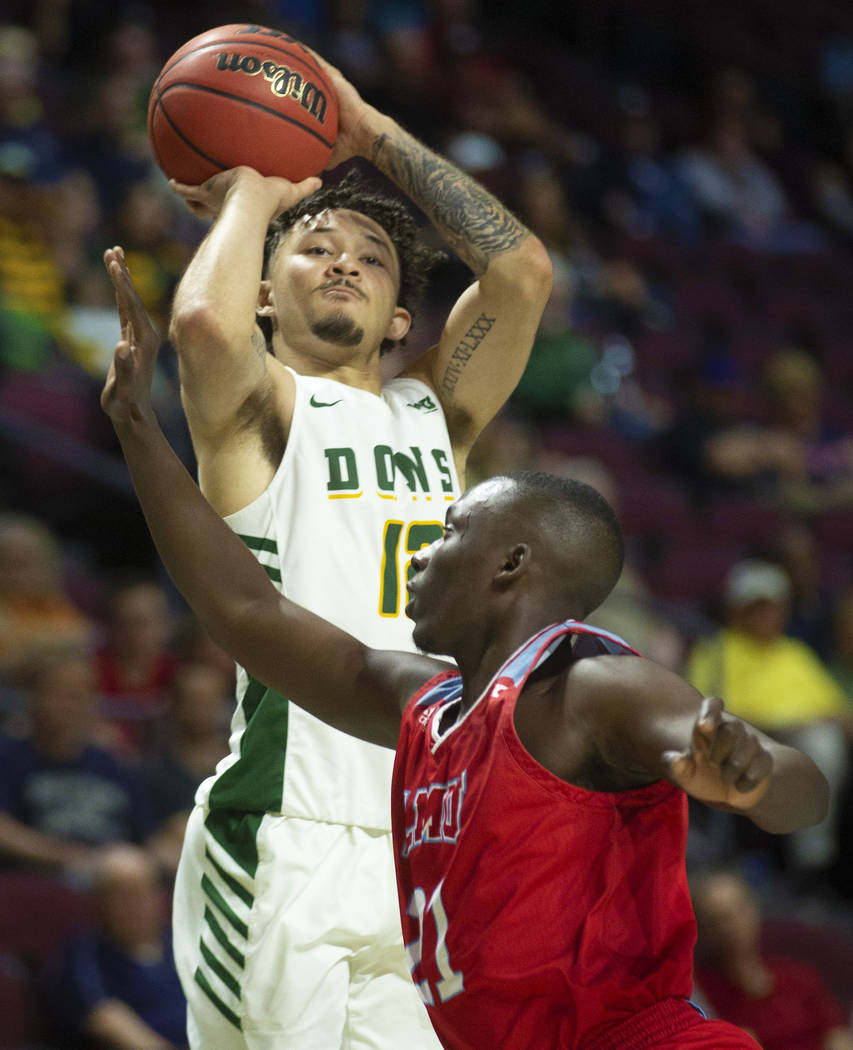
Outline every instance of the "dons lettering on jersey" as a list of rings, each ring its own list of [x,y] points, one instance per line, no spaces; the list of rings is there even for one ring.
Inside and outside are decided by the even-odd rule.
[[[405,840],[402,849],[402,856],[408,856],[417,847],[426,843],[456,843],[461,823],[462,807],[467,784],[467,770],[463,770],[460,775],[444,783],[433,783],[426,787],[404,791],[404,804],[406,815]]]
[[[372,451],[372,457],[366,461],[363,455],[359,458],[355,449],[348,447],[333,447],[324,450],[327,469],[327,491],[330,498],[343,495],[360,496],[365,482],[369,478],[373,480],[380,495],[395,497],[398,477],[402,477],[409,495],[441,493],[448,499],[453,499],[453,479],[446,451],[437,447],[426,451],[412,444],[406,451],[395,450],[387,444],[377,444]]]

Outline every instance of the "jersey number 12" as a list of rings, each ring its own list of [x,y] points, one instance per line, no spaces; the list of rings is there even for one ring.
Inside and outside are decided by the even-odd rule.
[[[400,546],[405,523],[398,520],[388,520],[384,526],[382,542],[382,562],[379,611],[382,617],[396,617],[400,611],[400,595],[405,585],[411,555],[441,537],[443,533],[442,523],[435,521],[411,522],[406,529],[403,551],[404,563],[401,567]]]

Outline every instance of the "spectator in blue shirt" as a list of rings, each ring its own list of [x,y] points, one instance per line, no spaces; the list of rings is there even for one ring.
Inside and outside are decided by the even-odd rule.
[[[66,947],[57,972],[48,987],[50,1011],[57,1026],[80,1046],[96,1045],[103,1050],[175,1050],[186,1047],[186,1003],[173,961],[170,931],[164,919],[164,899],[155,864],[147,852],[131,845],[108,846],[99,857],[92,889],[96,922],[92,929],[77,935]]]
[[[35,650],[27,665],[23,684],[29,700],[29,732],[23,739],[0,737],[0,863],[91,871],[99,848],[116,842],[144,843],[153,831],[153,818],[147,796],[132,770],[123,766],[111,753],[94,743],[98,715],[94,665],[90,652],[78,645],[64,643]]]

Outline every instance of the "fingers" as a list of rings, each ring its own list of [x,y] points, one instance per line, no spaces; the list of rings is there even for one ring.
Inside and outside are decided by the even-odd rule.
[[[123,248],[119,245],[104,251],[104,261],[107,271],[117,293],[123,286],[130,281],[129,273]]]
[[[105,252],[105,261],[116,295],[116,301],[123,327],[128,323],[132,324],[147,317],[144,306],[128,270],[123,250],[119,246]]]
[[[722,723],[723,704],[721,699],[717,697],[705,697],[702,702],[698,716],[694,724],[691,742],[691,747],[696,754],[710,760],[710,753],[718,732]]]
[[[104,253],[104,263],[114,288],[118,291],[119,285],[121,281],[123,272],[126,272],[126,261],[123,249],[119,246],[108,249]]]
[[[104,251],[104,263],[109,273],[113,262],[119,266],[126,266],[126,261],[124,251],[121,246],[115,246]]]
[[[724,717],[724,705],[719,697],[708,697],[703,700],[694,728],[691,749],[695,760],[704,760],[717,769],[723,784],[734,786],[740,792],[751,792],[772,771],[772,759],[755,729],[738,718]]]
[[[185,199],[199,199],[204,192],[204,188],[203,184],[184,184],[171,177],[168,181],[170,188],[179,196]]]
[[[132,350],[127,340],[121,338],[116,346],[100,398],[102,408],[109,414],[111,407],[120,402],[127,400],[132,387],[134,370],[134,360]]]
[[[128,313],[128,305],[126,289],[128,284],[132,285],[127,268],[124,252],[119,245],[104,252],[104,260],[107,271],[114,289],[122,337],[127,339],[131,338],[131,323]]]
[[[220,200],[208,184],[194,185],[181,183],[174,179],[169,179],[169,186],[183,201],[187,209],[198,218],[210,218],[215,216]]]
[[[283,213],[294,206],[306,197],[314,193],[322,187],[322,181],[319,177],[313,176],[296,183],[292,183],[282,177],[267,177],[281,184],[278,200],[273,217],[277,218]]]
[[[292,185],[295,192],[295,199],[292,199],[288,207],[315,192],[322,187],[322,181],[319,177],[313,176]]]
[[[114,392],[116,396],[121,398],[128,393],[133,380],[134,368],[134,356],[130,343],[125,340],[120,340],[116,345],[111,366],[111,373],[114,378]]]
[[[271,201],[275,202],[275,214],[279,214],[322,187],[322,181],[314,175],[295,184],[282,176],[273,175],[263,176],[253,168],[242,166],[218,173],[200,185],[188,185],[170,178],[169,183],[172,190],[181,197],[188,209],[199,218],[214,218],[224,205],[228,190],[240,179],[254,180]]]
[[[156,354],[160,343],[159,335],[134,284],[127,266],[123,250],[117,246],[104,252],[104,260],[115,291],[117,308],[121,327],[121,338],[133,346],[140,346],[148,353]]]
[[[681,784],[695,773],[696,769],[695,759],[691,751],[680,752],[672,750],[667,750],[661,756],[670,778],[676,783]]]
[[[723,723],[717,730],[709,754],[709,761],[719,769],[723,782],[734,786],[737,790],[746,792],[754,789],[760,781],[770,773],[772,765],[770,756],[755,733],[751,731],[741,722]]]
[[[106,412],[109,412],[109,407],[112,401],[113,390],[115,383],[115,375],[114,358],[110,365],[105,383],[101,393],[100,401],[102,409]]]

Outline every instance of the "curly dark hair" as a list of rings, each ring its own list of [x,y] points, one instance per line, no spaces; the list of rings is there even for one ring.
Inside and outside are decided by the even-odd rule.
[[[431,248],[419,242],[417,223],[406,205],[400,200],[372,191],[366,187],[361,173],[353,168],[335,185],[322,188],[299,202],[276,218],[269,226],[264,244],[263,275],[267,276],[270,264],[281,242],[299,219],[329,209],[346,209],[364,214],[382,227],[388,235],[397,253],[400,266],[400,283],[397,305],[405,308],[414,318],[423,301],[432,267],[447,258],[446,253]],[[383,339],[380,349],[382,355],[392,349],[396,342],[390,339]],[[271,331],[262,325],[268,344],[271,349]],[[405,345],[405,337],[399,341]]]

